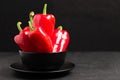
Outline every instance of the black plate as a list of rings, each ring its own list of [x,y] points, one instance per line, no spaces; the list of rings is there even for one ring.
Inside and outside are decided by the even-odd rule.
[[[37,71],[28,69],[21,63],[14,63],[10,65],[10,69],[12,69],[14,71],[22,73],[33,73],[31,74],[35,73],[46,74],[55,73],[59,73],[70,72],[75,66],[75,64],[70,62],[65,62],[63,66],[60,66],[62,67],[56,70],[41,70]]]

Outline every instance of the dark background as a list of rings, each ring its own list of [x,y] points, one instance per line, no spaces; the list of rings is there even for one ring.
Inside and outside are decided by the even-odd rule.
[[[44,3],[48,3],[48,13],[51,13],[55,15],[56,19],[56,27],[59,25],[63,25],[64,29],[68,30],[71,36],[71,40],[70,44],[68,48],[69,51],[119,51],[120,49],[120,5],[120,0],[11,0],[1,0],[0,3],[0,51],[18,51],[19,47],[15,44],[13,39],[16,34],[18,34],[18,30],[17,29],[16,24],[18,21],[22,21],[23,23],[23,27],[27,25],[28,17],[30,11],[34,11],[36,13],[41,13],[42,11],[43,5]]]

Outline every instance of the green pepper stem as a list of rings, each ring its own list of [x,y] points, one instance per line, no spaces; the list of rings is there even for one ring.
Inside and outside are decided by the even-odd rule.
[[[32,25],[33,23],[33,16],[35,15],[33,11],[31,11],[29,15],[29,18]]]
[[[17,27],[20,33],[22,30],[21,26],[22,22],[17,22]]]
[[[29,20],[28,22],[30,28],[30,31],[33,31],[33,16],[35,15],[33,11],[31,11],[29,15],[30,22]]]
[[[58,29],[61,30],[64,28],[62,26],[58,26]]]
[[[29,27],[30,27],[30,31],[33,31],[33,28],[31,22],[32,21],[28,21]]]
[[[44,4],[43,13],[45,16],[47,13],[47,4]]]

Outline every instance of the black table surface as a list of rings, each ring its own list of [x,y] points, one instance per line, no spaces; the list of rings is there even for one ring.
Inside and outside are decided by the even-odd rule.
[[[67,52],[67,54],[66,61],[67,61],[71,62],[75,64],[75,68],[68,74],[63,76],[59,76],[49,77],[45,79],[46,78],[40,77],[40,75],[36,77],[32,76],[34,77],[28,76],[21,76],[15,73],[9,68],[9,65],[15,62],[20,61],[20,58],[17,52],[0,52],[0,80],[27,80],[25,79],[30,80],[37,80],[35,79],[44,80],[120,80],[120,52]]]

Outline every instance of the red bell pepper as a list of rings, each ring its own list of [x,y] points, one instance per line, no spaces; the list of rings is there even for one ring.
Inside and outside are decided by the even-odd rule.
[[[29,34],[30,41],[32,42],[36,49],[36,52],[52,52],[53,46],[52,47],[52,42],[49,36],[50,35],[46,35],[48,34],[40,27],[33,26],[33,25],[35,22],[34,23],[32,16],[33,18],[34,12],[31,12],[30,17],[29,25],[31,29],[31,32]]]
[[[19,34],[14,37],[14,41],[15,41],[18,46],[19,44],[19,47],[23,50],[21,51],[30,52],[34,52],[35,51],[33,46],[31,44],[33,43],[30,42],[28,34],[29,34],[30,30],[30,28],[28,26],[26,27],[22,30],[21,26],[20,28],[21,22],[18,22],[17,25],[20,32]]]
[[[40,27],[46,31],[44,32],[48,33],[46,34],[50,36],[53,34],[54,30],[55,23],[55,19],[54,15],[50,14],[47,14],[46,10],[47,8],[47,4],[45,4],[43,10],[43,14],[36,14],[33,19],[33,23],[34,21],[33,26],[34,28],[38,27],[36,28]]]
[[[59,52],[66,51],[67,47],[69,43],[70,39],[69,33],[65,30],[62,30],[62,26],[59,26],[58,28],[54,30],[53,36],[51,37],[53,45],[53,52]]]

